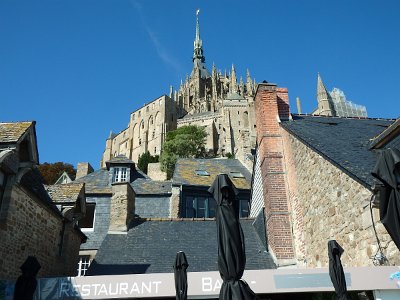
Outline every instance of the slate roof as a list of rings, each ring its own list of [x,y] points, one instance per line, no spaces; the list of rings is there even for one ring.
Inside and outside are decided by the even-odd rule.
[[[54,185],[46,186],[46,189],[53,200],[54,202],[61,203],[65,203],[76,202],[82,189],[84,188],[85,184],[83,183],[70,183],[66,184],[58,184]]]
[[[18,122],[0,123],[0,143],[14,143],[18,142],[21,137],[28,129],[34,122],[32,121],[28,121],[30,122]]]
[[[188,272],[213,271],[218,271],[217,258],[217,237],[215,220],[182,220],[148,221],[137,219],[127,234],[108,234],[97,253],[95,260],[89,268],[89,275],[106,275],[152,273],[171,273],[177,251],[184,251],[187,257],[189,265]],[[276,268],[270,255],[263,244],[252,224],[254,220],[244,218],[241,222],[245,238],[246,255],[247,259],[246,270]]]
[[[43,203],[59,215],[62,216],[61,214],[50,197],[43,184],[43,179],[38,169],[34,168],[23,175],[19,183],[30,192],[33,194]]]
[[[167,181],[155,181],[148,179],[142,178],[138,178],[131,183],[131,185],[137,195],[147,195],[166,194],[170,195],[172,191],[171,182]]]
[[[107,170],[108,168],[109,170],[111,162],[112,164],[129,165],[134,165],[134,162],[129,159],[124,155],[119,155],[112,158],[108,161],[106,161]]]
[[[107,193],[111,194],[111,186],[109,186],[109,171],[106,169],[101,169],[93,172],[85,176],[75,180],[74,182],[81,183],[85,183],[85,192],[89,194],[100,194]]]
[[[400,149],[400,118],[398,118],[398,119],[376,137],[375,137],[370,146],[371,150],[373,148],[377,149],[384,148],[396,148]]]
[[[372,119],[344,118],[315,116],[297,115],[293,115],[293,120],[290,120],[281,122],[281,126],[291,133],[311,148],[343,170],[350,176],[367,187],[374,185],[375,180],[370,174],[376,162],[376,152],[369,149],[371,141],[391,124],[393,120]]]
[[[133,180],[131,183],[131,185],[137,195],[148,195],[171,194],[171,182],[155,181],[151,180],[147,175],[140,170],[136,169],[132,171],[132,176]],[[111,194],[112,192],[111,186],[109,184],[109,171],[106,169],[100,169],[76,180],[73,182],[78,182],[85,183],[85,189],[87,194]]]
[[[251,173],[236,159],[184,159],[182,158],[177,161],[172,181],[173,184],[201,186],[211,186],[215,178],[219,174],[228,174],[235,185],[238,189],[250,189],[251,185]],[[210,176],[202,176],[196,175],[196,170],[203,170],[208,172]],[[232,172],[239,172],[244,175],[244,178],[234,178],[230,173]]]

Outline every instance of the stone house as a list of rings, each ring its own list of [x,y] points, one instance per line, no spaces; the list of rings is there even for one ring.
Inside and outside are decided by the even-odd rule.
[[[96,275],[138,273],[171,272],[171,264],[177,251],[184,250],[191,261],[191,271],[217,270],[216,260],[217,250],[215,216],[215,204],[206,191],[219,173],[228,173],[239,191],[239,200],[241,204],[240,214],[246,238],[246,249],[249,259],[248,269],[275,268],[275,266],[266,248],[266,236],[263,216],[248,219],[249,209],[251,174],[237,159],[179,159],[171,181],[155,181],[135,168],[135,163],[123,156],[116,156],[106,163],[106,167],[76,179],[74,183],[85,183],[85,191],[87,204],[95,206],[90,228],[81,228],[88,237],[88,241],[82,245],[80,253],[82,259],[88,256],[90,268],[82,270],[81,275]]]
[[[370,213],[370,204],[375,192],[374,186],[376,182],[371,175],[379,149],[390,147],[399,147],[399,122],[394,120],[359,118],[346,118],[327,116],[291,114],[289,108],[288,91],[273,84],[263,83],[258,86],[255,98],[257,131],[257,153],[254,168],[251,216],[265,215],[269,249],[278,266],[307,267],[328,267],[327,241],[335,238],[345,250],[342,260],[344,266],[366,266],[376,264],[399,264],[399,252],[379,220],[378,209],[372,208]],[[379,248],[372,221],[372,216],[381,245]],[[384,262],[382,255],[389,260]]]
[[[55,204],[58,199],[51,197],[44,187],[42,178],[36,166],[39,160],[36,137],[35,122],[15,122],[11,123],[0,123],[0,279],[15,280],[21,273],[19,268],[28,256],[36,256],[41,266],[38,277],[75,276],[80,244],[86,242],[86,237],[76,225],[76,217],[85,210],[85,204],[84,199],[75,210],[62,214]]]

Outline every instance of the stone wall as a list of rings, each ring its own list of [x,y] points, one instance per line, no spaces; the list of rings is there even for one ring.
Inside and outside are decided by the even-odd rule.
[[[170,204],[170,217],[172,218],[176,218],[180,217],[180,197],[181,193],[180,188],[179,186],[172,186],[172,194]]]
[[[110,213],[110,222],[109,231],[127,231],[130,222],[133,218],[135,210],[135,193],[132,188],[129,182],[116,182],[112,184],[112,193]]]
[[[160,167],[160,163],[149,163],[148,166],[148,170],[147,174],[152,180],[159,181],[163,181],[167,180],[167,176],[166,172],[161,171]]]
[[[167,96],[164,95],[146,104],[142,107],[131,113],[128,125],[128,127],[110,139],[106,140],[106,148],[103,154],[102,163],[102,167],[105,167],[105,162],[112,157],[119,155],[123,155],[137,163],[139,155],[148,151],[152,155],[160,155],[161,151],[161,147],[164,141],[166,132],[176,129],[177,119],[176,105],[174,101]]]
[[[293,221],[294,236],[296,248],[296,257],[298,261],[303,261],[307,267],[328,267],[327,241],[335,238],[345,251],[342,257],[343,266],[365,266],[374,264],[371,257],[375,255],[378,248],[371,221],[369,207],[369,201],[372,194],[369,190],[294,137],[282,128],[282,132],[284,136],[286,164],[288,169],[291,210]],[[378,234],[384,248],[384,253],[388,258],[391,264],[400,264],[400,258],[396,247],[380,222],[376,222]],[[374,219],[378,221],[378,210],[374,208]]]
[[[67,224],[64,237],[62,255],[59,255],[60,251],[59,245],[63,226],[63,218],[53,211],[40,201],[32,198],[22,187],[15,185],[12,190],[7,213],[7,217],[1,221],[0,228],[0,278],[5,279],[15,280],[21,273],[19,268],[29,255],[36,256],[41,265],[38,277],[76,276],[76,267],[79,259],[78,254],[81,241],[81,237],[77,231]]]

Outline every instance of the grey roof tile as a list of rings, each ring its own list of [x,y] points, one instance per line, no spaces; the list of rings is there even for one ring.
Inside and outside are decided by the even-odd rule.
[[[35,123],[36,122],[30,121],[28,122],[18,122],[0,123],[0,143],[13,143],[18,142],[18,141],[21,137],[28,129],[31,125]]]
[[[156,273],[171,273],[177,251],[185,251],[189,264],[188,272],[217,271],[217,247],[216,224],[214,220],[204,220],[198,221],[186,220],[148,221],[137,219],[127,234],[108,234],[104,240],[89,270],[89,275]],[[254,220],[245,219],[241,221],[245,239],[247,261],[246,269],[267,269],[276,268],[269,253],[265,251],[265,247],[256,232],[252,224]]]
[[[171,194],[171,182],[155,181],[151,179],[145,174],[141,170],[135,169],[132,172],[132,180],[131,185],[134,190],[136,194],[146,194],[150,195],[165,194]],[[87,185],[85,187],[86,193],[93,194],[109,194],[112,192],[109,183],[109,171],[106,169],[100,169],[76,180],[73,182],[83,182]]]
[[[78,198],[80,193],[84,187],[84,183],[70,183],[66,184],[59,184],[46,186],[46,189],[53,201],[58,203],[65,202],[69,203],[70,202],[75,202]]]
[[[376,162],[376,152],[369,150],[371,141],[391,124],[393,120],[347,118],[343,118],[316,116],[293,115],[293,120],[282,121],[280,125],[307,145],[329,160],[365,186],[370,186],[374,184],[375,180],[370,174]]]

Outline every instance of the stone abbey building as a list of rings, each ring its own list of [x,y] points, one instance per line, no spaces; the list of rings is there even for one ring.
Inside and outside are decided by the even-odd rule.
[[[148,103],[130,114],[129,126],[117,134],[111,133],[106,142],[106,146],[100,167],[105,167],[105,162],[119,155],[123,155],[137,163],[139,155],[147,151],[152,155],[159,155],[167,132],[185,125],[194,125],[203,126],[208,134],[206,145],[206,149],[210,157],[219,157],[230,153],[247,165],[252,164],[247,157],[251,149],[255,147],[255,113],[253,100],[256,84],[248,70],[244,81],[242,77],[238,80],[234,65],[228,74],[223,74],[213,65],[210,73],[206,66],[200,34],[198,11],[196,17],[196,36],[194,41],[193,66],[190,76],[187,76],[185,82],[181,81],[179,89],[174,92],[171,86],[169,95],[163,95]]]

